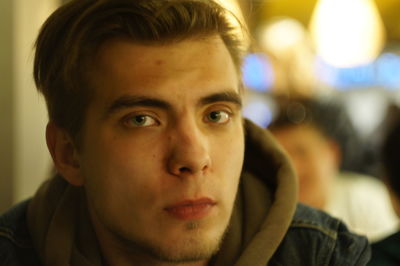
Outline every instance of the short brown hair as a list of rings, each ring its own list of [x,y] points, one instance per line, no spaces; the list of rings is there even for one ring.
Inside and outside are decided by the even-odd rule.
[[[36,44],[36,50],[34,64],[34,78],[38,89],[45,97],[50,121],[54,122],[57,126],[66,130],[76,142],[85,117],[85,112],[90,102],[90,97],[93,93],[86,76],[90,63],[99,47],[103,43],[107,40],[115,38],[127,38],[136,42],[146,44],[161,44],[174,42],[195,37],[219,35],[224,42],[238,70],[240,70],[243,48],[242,40],[237,33],[237,28],[230,23],[229,18],[232,14],[212,0],[73,0],[55,11],[47,20],[40,31]]]

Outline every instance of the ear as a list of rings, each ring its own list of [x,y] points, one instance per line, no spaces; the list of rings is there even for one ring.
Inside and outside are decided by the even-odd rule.
[[[56,168],[61,175],[72,185],[77,186],[82,186],[84,182],[81,171],[78,153],[76,146],[69,135],[65,130],[58,127],[52,122],[49,122],[46,129],[46,137],[47,145],[51,155]]]

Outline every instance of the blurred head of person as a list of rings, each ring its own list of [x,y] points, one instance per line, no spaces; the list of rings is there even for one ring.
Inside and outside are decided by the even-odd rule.
[[[388,188],[392,204],[395,211],[398,216],[400,216],[400,150],[400,109],[394,106],[390,106],[387,118],[388,122],[386,135],[384,136],[381,153],[381,157],[383,169],[384,180]]]
[[[341,166],[342,160],[342,150],[340,138],[343,139],[345,128],[349,126],[349,121],[343,110],[337,104],[309,98],[298,97],[289,99],[277,99],[279,111],[274,121],[270,124],[268,128],[273,134],[286,151],[293,163],[299,178],[299,201],[317,208],[323,208],[326,203],[328,193],[334,179]]]

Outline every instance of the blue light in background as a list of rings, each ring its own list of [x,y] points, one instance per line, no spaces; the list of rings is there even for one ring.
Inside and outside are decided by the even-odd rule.
[[[253,101],[249,103],[244,107],[243,112],[244,117],[248,118],[249,119],[258,125],[263,128],[267,128],[267,127],[272,121],[272,113],[270,109],[266,103],[260,100],[261,101]]]
[[[244,61],[242,70],[243,72],[243,81],[245,86],[250,89],[258,91],[267,91],[271,88],[274,81],[272,67],[266,55],[259,53],[254,53],[246,56]]]
[[[392,90],[400,88],[400,57],[392,53],[384,53],[377,59],[376,63],[378,72],[377,75],[379,79],[380,83],[384,84],[385,87]]]
[[[391,90],[400,89],[400,56],[392,53],[385,53],[380,56],[372,63],[350,68],[339,68],[331,66],[319,59],[316,62],[316,75],[321,81],[339,90],[361,89],[363,88],[380,87]]]
[[[364,65],[352,68],[343,68],[339,69],[338,73],[337,82],[337,87],[345,89],[352,86],[355,87],[369,87],[378,85],[377,82],[375,72],[375,66],[372,64]]]

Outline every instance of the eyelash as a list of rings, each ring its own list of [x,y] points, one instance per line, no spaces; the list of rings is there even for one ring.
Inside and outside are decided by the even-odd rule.
[[[132,128],[142,128],[147,127],[156,126],[161,124],[159,120],[153,115],[138,113],[140,114],[130,114],[126,116],[122,119],[122,123],[125,127]],[[224,125],[230,122],[234,114],[232,111],[216,109],[211,111],[207,111],[203,119],[204,122],[209,124],[220,125]],[[220,122],[220,120],[216,121],[212,121],[209,116],[213,114],[213,113],[217,113],[221,116],[222,115],[221,119],[226,119],[226,121]],[[143,124],[142,125],[134,123],[136,122],[133,120],[141,117],[145,119]],[[147,125],[146,124],[146,123],[149,119],[154,121],[150,121],[151,124]]]
[[[159,125],[161,123],[156,118],[150,115],[146,114],[132,114],[134,115],[129,115],[124,118],[123,117],[122,123],[126,126],[130,128],[148,127],[151,126],[155,125]],[[149,119],[153,120],[152,124],[148,125],[142,125],[134,124],[134,119],[135,119],[140,117],[145,118],[144,122],[145,122]]]
[[[232,112],[229,112],[225,110],[216,110],[208,112],[204,119],[205,119],[207,123],[218,124],[223,125],[229,123],[232,118],[233,114]],[[223,122],[216,121],[218,122],[211,121],[210,116],[210,115],[214,113],[219,113],[220,116],[221,114],[221,112],[224,117],[222,117],[222,119],[224,118],[227,120]],[[221,116],[220,117],[221,119]]]

